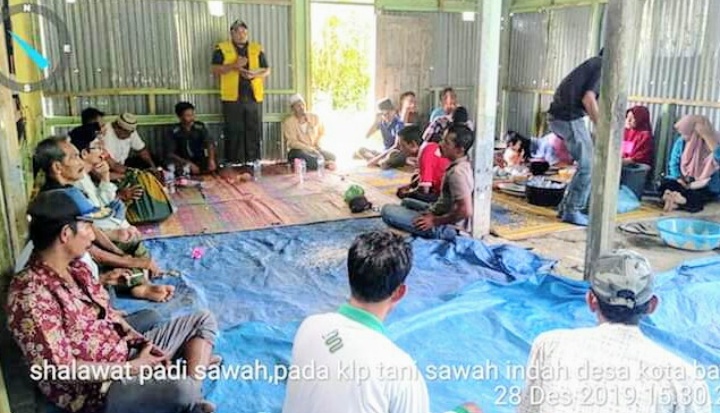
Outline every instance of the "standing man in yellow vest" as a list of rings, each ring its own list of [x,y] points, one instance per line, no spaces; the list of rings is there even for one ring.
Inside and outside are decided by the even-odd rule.
[[[262,105],[264,93],[264,80],[271,72],[261,45],[248,39],[248,27],[242,20],[236,20],[230,28],[231,40],[218,43],[212,58],[212,73],[220,78],[220,87],[225,125],[226,148],[225,153],[226,161],[232,164],[249,164],[261,159],[260,145],[262,138]]]

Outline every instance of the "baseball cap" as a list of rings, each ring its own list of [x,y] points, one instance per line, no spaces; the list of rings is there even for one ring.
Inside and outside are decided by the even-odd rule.
[[[247,24],[243,21],[239,19],[232,23],[230,30],[233,31],[237,30],[240,27],[244,27],[242,28],[248,29],[248,28]]]
[[[108,208],[98,208],[93,205],[78,188],[71,187],[69,188],[56,189],[40,192],[33,200],[28,209],[28,213],[32,219],[53,224],[53,223],[62,224],[78,221],[86,221],[91,222],[108,217],[113,212]]]
[[[648,302],[653,296],[653,273],[649,261],[641,255],[633,251],[620,249],[601,255],[591,266],[591,275],[590,279],[592,291],[598,299],[607,304],[615,306],[621,306],[633,309]]]

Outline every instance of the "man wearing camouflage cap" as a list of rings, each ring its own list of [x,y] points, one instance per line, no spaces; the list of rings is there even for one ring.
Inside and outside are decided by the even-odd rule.
[[[571,413],[600,412],[606,413],[645,412],[711,412],[711,399],[706,383],[696,375],[696,371],[691,365],[655,343],[643,334],[639,327],[641,320],[657,308],[658,300],[653,291],[653,274],[649,262],[642,256],[630,250],[617,250],[603,255],[591,264],[590,288],[586,295],[586,302],[589,308],[597,316],[598,326],[550,331],[538,336],[533,343],[527,367],[526,383],[517,412],[525,413],[536,412]]]

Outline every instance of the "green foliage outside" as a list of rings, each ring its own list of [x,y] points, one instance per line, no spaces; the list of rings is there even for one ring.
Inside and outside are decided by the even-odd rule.
[[[336,16],[331,16],[322,31],[322,41],[313,45],[312,56],[312,80],[313,88],[317,91],[327,93],[332,99],[332,107],[336,110],[348,109],[359,110],[363,108],[371,81],[368,71],[369,65],[369,56],[363,52],[363,45],[367,40],[367,35],[364,39],[360,30],[348,30],[347,27],[353,27],[353,22],[344,23]]]

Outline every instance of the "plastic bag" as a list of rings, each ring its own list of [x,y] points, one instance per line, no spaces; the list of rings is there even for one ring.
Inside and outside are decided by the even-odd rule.
[[[626,213],[640,208],[641,204],[639,200],[633,191],[628,187],[623,184],[620,188],[618,195],[617,210],[618,214]]]

